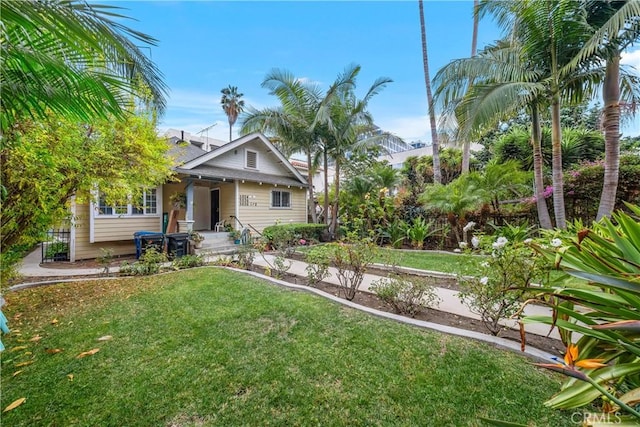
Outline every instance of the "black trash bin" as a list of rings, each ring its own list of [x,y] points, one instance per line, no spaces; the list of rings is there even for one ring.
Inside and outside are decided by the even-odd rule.
[[[152,247],[155,248],[158,252],[162,253],[164,244],[164,235],[161,233],[149,233],[145,234],[139,235],[141,251],[140,249],[140,255],[144,254],[148,248]]]
[[[179,258],[188,254],[189,252],[189,233],[172,233],[170,234],[166,234],[165,236],[167,240],[167,253],[170,258]]]

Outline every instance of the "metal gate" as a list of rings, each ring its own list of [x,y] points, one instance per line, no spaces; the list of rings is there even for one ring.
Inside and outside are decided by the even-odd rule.
[[[47,236],[46,240],[42,242],[42,262],[70,261],[70,230],[66,229],[52,229],[47,232]]]

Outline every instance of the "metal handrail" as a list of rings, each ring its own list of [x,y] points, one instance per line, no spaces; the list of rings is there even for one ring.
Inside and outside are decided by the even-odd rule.
[[[244,226],[240,220],[234,215],[230,215],[230,218],[234,219],[240,226],[242,228],[244,228]]]

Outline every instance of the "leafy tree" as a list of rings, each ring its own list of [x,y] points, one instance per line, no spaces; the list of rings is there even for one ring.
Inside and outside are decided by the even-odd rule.
[[[232,128],[237,119],[239,114],[244,110],[244,100],[241,99],[243,95],[242,93],[238,93],[237,87],[231,85],[221,90],[222,95],[221,100],[221,104],[224,111],[228,118],[229,126],[229,141],[232,141]]]
[[[152,101],[160,112],[165,106],[165,85],[160,72],[152,61],[142,53],[139,44],[155,45],[157,40],[125,25],[122,21],[125,16],[118,13],[119,6],[93,4],[78,0],[5,0],[0,3],[0,13],[2,17],[0,55],[2,62],[0,77],[3,92],[0,101],[0,131],[5,134],[14,126],[27,119],[48,119],[50,112],[72,120],[91,121],[97,118],[123,118],[126,114],[129,93],[141,94],[138,88],[147,87],[147,101]]]
[[[29,245],[39,241],[44,231],[61,221],[69,219],[69,203],[74,195],[78,202],[89,200],[92,191],[97,187],[107,200],[114,203],[138,198],[145,187],[154,187],[167,180],[171,174],[171,161],[165,154],[168,147],[165,140],[157,136],[154,110],[135,110],[132,102],[125,120],[100,120],[87,124],[80,124],[53,113],[38,121],[25,120],[10,133],[4,135],[0,156],[3,166],[1,173],[2,182],[6,190],[3,195],[0,215],[2,256],[20,245]]]

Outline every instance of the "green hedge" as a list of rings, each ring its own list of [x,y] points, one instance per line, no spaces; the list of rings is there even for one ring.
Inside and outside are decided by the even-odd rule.
[[[292,224],[285,224],[266,227],[263,231],[263,236],[270,244],[275,240],[283,240],[300,239],[311,240],[309,239],[319,240],[322,233],[328,226],[324,224],[290,223]]]

